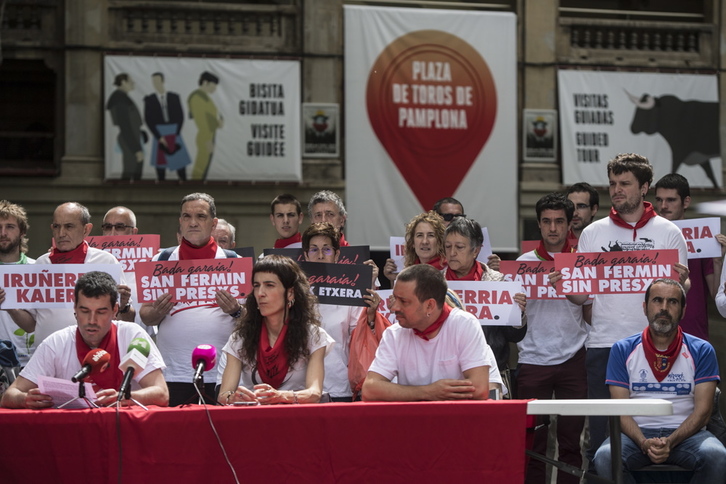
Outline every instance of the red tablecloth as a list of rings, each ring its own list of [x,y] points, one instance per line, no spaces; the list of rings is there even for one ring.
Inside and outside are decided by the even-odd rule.
[[[489,402],[369,403],[243,407],[209,407],[211,417],[241,482],[246,483],[469,483],[473,482],[522,483],[524,478],[526,401],[493,401]],[[119,454],[115,409],[91,410],[0,410],[0,482],[68,482],[117,482]],[[151,408],[148,413],[137,407],[120,410],[123,483],[178,483],[235,482],[211,428],[204,408],[195,405],[182,408]]]

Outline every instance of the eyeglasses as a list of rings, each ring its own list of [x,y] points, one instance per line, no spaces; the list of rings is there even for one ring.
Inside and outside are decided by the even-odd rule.
[[[127,228],[134,228],[133,226],[124,224],[122,223],[112,224],[108,223],[105,223],[101,225],[101,226],[104,231],[112,231],[110,230],[114,229],[117,231],[121,231]]]
[[[317,256],[320,251],[323,255],[327,257],[333,255],[335,251],[332,247],[324,247],[321,249],[315,247],[308,250],[308,254],[313,257]]]
[[[464,214],[456,214],[448,213],[446,214],[438,213],[445,221],[450,222],[455,218],[460,217],[466,217],[466,215]]]

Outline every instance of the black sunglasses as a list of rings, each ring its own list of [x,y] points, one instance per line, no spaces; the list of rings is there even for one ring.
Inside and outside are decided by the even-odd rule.
[[[455,218],[460,217],[466,217],[466,215],[464,214],[454,214],[450,213],[444,214],[438,213],[445,221],[450,222]]]
[[[101,225],[102,229],[106,231],[109,231],[115,228],[118,231],[125,230],[123,229],[129,228],[133,228],[133,226],[121,223],[115,224],[105,223]]]

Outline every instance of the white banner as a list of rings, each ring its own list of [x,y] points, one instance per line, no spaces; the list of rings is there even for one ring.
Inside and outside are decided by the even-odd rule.
[[[1,309],[74,308],[74,291],[77,280],[84,274],[91,271],[100,271],[108,273],[118,284],[121,277],[121,264],[28,264],[24,265],[0,265],[0,287],[4,288],[6,297]]]
[[[104,76],[105,156],[105,178],[110,179],[173,179],[239,181],[301,181],[300,68],[298,61],[239,60],[203,58],[106,56]]]
[[[389,236],[400,233],[412,216],[432,209],[435,201],[445,197],[455,197],[463,203],[466,215],[493,229],[490,235],[494,250],[518,250],[517,207],[516,16],[508,13],[347,6],[345,10],[346,189],[348,213],[347,238],[357,244],[367,244],[378,250],[389,249]]]
[[[688,259],[707,258],[721,258],[721,246],[715,237],[720,231],[721,222],[719,218],[715,217],[708,218],[704,218],[680,220],[674,220],[673,223],[678,226],[681,230],[686,242],[688,250]]]
[[[654,168],[654,183],[661,177],[672,172],[679,173],[687,178],[691,187],[722,187],[722,164],[720,156],[718,78],[714,75],[661,74],[562,70],[558,72],[563,169],[563,183],[569,185],[583,181],[596,186],[608,186],[607,164],[616,154],[632,152],[647,156]]]

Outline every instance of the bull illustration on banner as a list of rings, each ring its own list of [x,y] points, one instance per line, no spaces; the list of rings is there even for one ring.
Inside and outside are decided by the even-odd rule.
[[[719,119],[719,102],[684,101],[672,95],[656,97],[645,93],[640,99],[626,91],[627,95],[636,107],[630,131],[634,134],[643,132],[649,135],[660,134],[669,145],[672,153],[672,170],[674,174],[682,164],[691,165],[700,165],[715,188],[719,188],[710,162],[711,158],[720,156]]]

